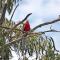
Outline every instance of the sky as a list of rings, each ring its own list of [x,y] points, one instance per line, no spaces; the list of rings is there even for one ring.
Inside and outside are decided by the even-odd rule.
[[[32,28],[38,25],[39,24],[41,24],[45,22],[54,20],[55,19],[59,18],[60,12],[60,0],[22,0],[19,5],[19,6],[15,12],[15,13],[12,20],[16,22],[16,23],[22,20],[23,18],[24,20],[24,18],[28,13],[32,13],[32,14],[28,19],[31,26],[31,28]],[[60,49],[60,33],[56,33],[50,32],[52,33],[46,33],[47,36],[49,36],[53,37],[55,44],[56,47],[59,51]],[[39,31],[49,30],[51,25],[52,25],[52,29],[60,30],[60,22],[58,22],[47,26],[45,26],[36,30],[36,31],[40,32]],[[10,16],[7,12],[6,15],[6,16],[9,20],[11,16],[11,14]]]

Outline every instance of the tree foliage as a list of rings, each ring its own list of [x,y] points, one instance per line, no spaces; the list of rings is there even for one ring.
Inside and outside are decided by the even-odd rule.
[[[14,50],[19,56],[20,59],[22,55],[24,60],[26,58],[27,59],[28,58],[26,54],[30,55],[28,56],[30,57],[34,55],[36,56],[35,59],[38,60],[36,59],[45,60],[55,60],[59,59],[59,57],[60,55],[58,50],[56,50],[54,41],[52,37],[48,37],[44,34],[40,32],[39,33],[33,32],[28,32],[27,36],[24,35],[26,34],[22,31],[23,25],[24,24],[21,24],[11,31],[9,32],[10,29],[15,26],[15,23],[12,21],[10,21],[6,19],[3,24],[4,25],[0,26],[0,52],[1,56],[0,54],[1,58],[6,58],[5,60],[8,59],[6,60],[10,60],[8,58],[11,57],[12,57],[11,51],[13,51]],[[20,54],[21,52],[21,56]]]
[[[12,10],[14,5],[16,4],[21,0],[7,0],[7,10],[9,14],[10,14]],[[0,9],[1,11],[4,6],[6,0],[0,0]]]

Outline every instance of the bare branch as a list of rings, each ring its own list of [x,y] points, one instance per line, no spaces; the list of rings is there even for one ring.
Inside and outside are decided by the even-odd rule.
[[[11,21],[16,10],[19,5],[20,4],[17,4],[11,16],[10,21]]]
[[[55,19],[57,20],[52,20],[54,21],[47,22],[40,24],[32,29],[31,31],[33,31],[40,27],[51,24],[55,23],[59,21],[60,21],[60,19]]]

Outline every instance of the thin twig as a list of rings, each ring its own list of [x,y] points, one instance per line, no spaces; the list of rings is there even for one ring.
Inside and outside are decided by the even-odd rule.
[[[10,21],[11,21],[16,10],[19,5],[20,4],[17,4],[11,16]]]
[[[52,29],[50,30],[49,30],[41,32],[41,33],[52,32],[60,32],[60,31],[59,31]]]

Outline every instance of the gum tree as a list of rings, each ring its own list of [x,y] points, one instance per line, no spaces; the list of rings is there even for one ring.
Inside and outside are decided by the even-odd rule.
[[[1,3],[0,6],[1,11],[0,12],[1,15],[0,20],[0,59],[3,60],[9,60],[12,56],[12,55],[11,51],[15,51],[19,57],[18,59],[20,60],[22,56],[23,58],[23,60],[28,60],[30,56],[31,58],[31,56],[35,55],[35,56],[34,60],[38,60],[36,59],[41,60],[59,60],[60,59],[60,55],[58,50],[55,48],[55,44],[53,38],[52,37],[48,37],[44,34],[47,32],[60,32],[60,31],[57,31],[53,29],[47,30],[49,31],[38,32],[34,32],[37,28],[41,28],[43,26],[55,23],[60,21],[60,18],[58,18],[55,20],[48,22],[46,22],[42,24],[40,24],[32,29],[28,32],[26,36],[26,32],[23,31],[22,28],[23,30],[23,25],[24,21],[28,19],[28,17],[33,13],[30,13],[27,15],[26,16],[23,20],[16,24],[14,24],[16,23],[12,21],[12,18],[16,9],[18,6],[18,4],[16,7],[13,12],[10,20],[9,21],[6,17],[5,19],[6,9],[9,13],[10,14],[13,8],[14,4],[15,4],[20,0],[10,0],[4,1],[6,0],[1,0],[0,3]],[[27,57],[27,53],[28,55],[29,57]]]

